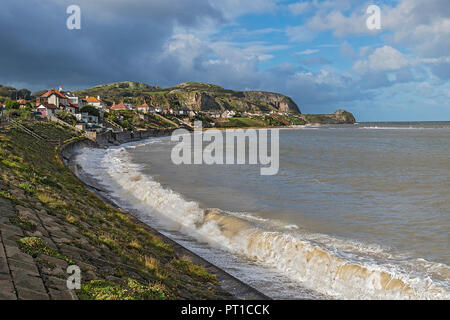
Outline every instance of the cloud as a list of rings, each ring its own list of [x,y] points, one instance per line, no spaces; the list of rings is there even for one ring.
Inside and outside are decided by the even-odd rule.
[[[327,1],[319,2],[314,1],[310,4],[315,8],[314,14],[305,20],[303,24],[286,28],[286,34],[292,42],[298,42],[311,41],[324,32],[332,32],[335,37],[342,38],[350,36],[375,35],[382,34],[385,44],[391,47],[401,47],[410,51],[419,58],[438,58],[450,52],[450,7],[447,0],[400,0],[393,5],[381,5],[381,30],[369,30],[366,26],[367,15],[366,11],[368,4],[349,0]],[[436,76],[442,79],[447,79],[446,74],[442,72],[448,69],[446,63],[440,63],[441,68],[429,64],[430,70]],[[352,58],[357,58],[347,45],[340,52]]]
[[[82,21],[81,30],[67,30],[66,25],[66,5],[73,2],[50,0],[42,1],[4,0],[0,12],[0,29],[9,31],[0,33],[2,48],[0,56],[0,83],[24,82],[32,89],[55,86],[62,81],[68,86],[77,87],[106,82],[132,79],[157,83],[160,78],[166,79],[164,68],[157,63],[167,41],[173,34],[176,28],[200,28],[214,21],[216,25],[224,24],[225,19],[222,13],[205,1],[201,0],[186,1],[180,0],[127,1],[109,0],[90,1],[84,0],[77,1],[81,7]]]
[[[296,53],[299,55],[308,55],[316,53],[320,51],[321,50],[315,49],[307,49],[303,51]]]
[[[450,52],[450,9],[447,0],[431,0],[427,1],[413,0],[402,0],[397,7],[392,8],[386,7],[383,11],[383,27],[393,33],[386,39],[395,44],[400,44],[412,50],[421,57],[439,57],[445,52]]]
[[[359,60],[354,64],[353,69],[357,72],[362,74],[370,72],[392,71],[401,69],[407,67],[410,63],[407,57],[397,50],[389,46],[385,46],[378,48],[369,56],[367,60]]]
[[[307,2],[303,1],[305,2],[298,2],[288,5],[288,8],[293,15],[301,15],[307,12],[308,12],[311,7],[311,4]]]

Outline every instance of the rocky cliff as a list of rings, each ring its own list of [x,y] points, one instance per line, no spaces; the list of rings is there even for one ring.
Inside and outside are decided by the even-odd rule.
[[[123,101],[128,103],[139,104],[145,103],[155,106],[164,106],[171,107],[175,109],[186,108],[191,110],[212,111],[221,111],[228,110],[258,112],[282,111],[300,114],[299,107],[295,104],[291,98],[280,94],[260,91],[238,91],[228,90],[216,85],[193,82],[189,82],[183,83],[171,88],[164,89],[157,87],[135,82],[122,82],[97,86],[89,89],[74,92],[80,96],[100,96],[109,103]]]

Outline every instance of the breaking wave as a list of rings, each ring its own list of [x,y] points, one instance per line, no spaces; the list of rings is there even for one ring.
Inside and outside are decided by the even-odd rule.
[[[163,186],[152,178],[141,173],[141,168],[130,161],[127,145],[106,150],[85,148],[77,158],[77,162],[87,174],[98,179],[114,198],[136,210],[141,218],[150,216],[169,229],[189,235],[202,242],[277,271],[289,277],[293,282],[333,298],[344,299],[450,299],[450,289],[449,284],[450,270],[448,266],[417,259],[410,261],[404,257],[394,256],[385,248],[379,246],[333,238],[326,235],[311,233],[295,225],[286,225],[281,222],[257,217],[248,213],[228,212],[217,209],[204,209],[196,202],[186,200],[179,194]]]

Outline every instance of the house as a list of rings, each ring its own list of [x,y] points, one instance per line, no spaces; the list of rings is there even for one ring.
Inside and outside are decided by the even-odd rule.
[[[51,89],[45,93],[41,96],[36,98],[36,105],[38,106],[44,103],[54,105],[58,108],[63,108],[69,105],[69,99],[61,92],[54,89]]]
[[[68,112],[75,115],[76,114],[78,113],[78,105],[76,105],[69,103],[69,105],[64,107],[63,109]]]
[[[93,97],[86,96],[85,100],[87,104],[87,105],[91,105],[99,109],[106,109],[107,107],[106,103],[102,101],[101,96]]]
[[[87,100],[83,98],[79,98],[78,107],[81,108],[84,106],[88,105]]]
[[[81,102],[82,99],[74,95],[70,92],[63,92],[69,100],[70,104],[71,104],[78,107],[80,106]],[[61,90],[60,92],[62,92]]]
[[[45,103],[41,103],[36,107],[36,111],[41,113],[43,117],[44,116],[56,116],[57,112],[58,114],[60,110],[56,105],[47,103],[43,102]]]
[[[174,114],[174,110],[172,108],[168,107],[163,107],[163,109],[162,113],[165,115],[171,114],[170,115]]]
[[[143,104],[137,107],[137,111],[141,113],[149,113],[149,109],[150,109],[149,105],[146,103]]]
[[[15,101],[18,103],[19,103],[20,107],[21,108],[25,108],[27,103],[27,100],[23,99],[19,99]]]
[[[116,104],[114,101],[114,104],[110,107],[109,108],[110,111],[117,111],[128,110],[127,106],[122,102],[120,104]]]
[[[219,113],[211,112],[213,113],[209,113],[210,117],[214,119],[217,119],[221,118],[221,114]]]
[[[220,116],[220,117],[224,119],[229,118],[230,118],[236,115],[235,111],[234,111],[227,110],[223,112]]]
[[[236,116],[236,112],[234,110],[228,111],[230,110],[227,111],[228,115],[227,116],[228,118]]]
[[[96,116],[91,115],[88,113],[77,113],[76,116],[77,121],[82,122],[83,122],[87,125],[93,125],[91,124],[97,125],[98,123],[98,117]]]
[[[189,116],[189,115],[192,111],[190,109],[186,108],[183,108],[176,111],[176,113],[177,115],[182,116]],[[194,115],[195,117],[195,114]]]

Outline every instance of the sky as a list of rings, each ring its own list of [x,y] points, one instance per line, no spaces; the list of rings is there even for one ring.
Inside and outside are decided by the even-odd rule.
[[[122,81],[137,81],[162,87],[170,87],[182,82],[193,81],[213,83],[232,90],[261,90],[285,94],[294,99],[303,113],[330,113],[338,109],[345,109],[353,113],[359,121],[450,121],[450,0],[400,0],[396,1],[326,0],[124,0],[2,0],[0,7],[0,84],[36,91],[61,86],[68,90],[82,89],[98,84]],[[66,22],[70,15],[66,11],[69,5],[79,5],[81,12],[81,29],[67,29]],[[377,5],[380,9],[381,28],[370,30],[365,22],[372,16],[366,12],[369,5]]]

